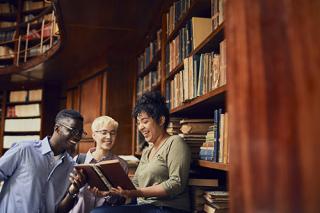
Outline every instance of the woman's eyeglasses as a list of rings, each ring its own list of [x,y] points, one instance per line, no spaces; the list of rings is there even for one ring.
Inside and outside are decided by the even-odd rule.
[[[105,136],[109,134],[110,134],[111,137],[113,137],[117,134],[116,133],[115,131],[101,130],[97,130],[99,131],[94,131],[97,133]]]

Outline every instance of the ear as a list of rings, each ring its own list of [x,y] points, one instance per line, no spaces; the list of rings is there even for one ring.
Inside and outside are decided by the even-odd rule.
[[[163,126],[165,122],[165,118],[166,117],[162,116],[160,118],[160,126]]]
[[[61,126],[55,125],[54,128],[54,132],[57,132],[55,133],[60,134],[60,132],[61,132],[59,127]]]
[[[95,142],[96,140],[96,132],[93,131],[92,133],[92,137],[94,140]]]

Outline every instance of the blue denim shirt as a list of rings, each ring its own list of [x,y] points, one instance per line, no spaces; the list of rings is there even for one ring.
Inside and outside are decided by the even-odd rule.
[[[39,141],[27,141],[16,144],[5,153],[3,157],[0,158],[0,181],[5,181],[0,196],[0,213],[10,212],[29,213],[41,212],[42,213],[54,213],[59,203],[63,197],[70,183],[68,179],[69,173],[73,170],[74,162],[70,155],[65,152],[58,160],[55,160],[47,137]]]

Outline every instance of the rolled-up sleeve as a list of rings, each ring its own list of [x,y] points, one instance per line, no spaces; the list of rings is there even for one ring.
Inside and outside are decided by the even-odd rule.
[[[190,165],[190,161],[191,155],[190,150],[188,146],[183,140],[183,139],[179,137],[175,137],[174,141],[170,146],[167,158],[167,164],[169,172],[169,178],[165,181],[161,183],[161,184],[170,197],[176,196],[176,195],[181,193],[184,191],[187,184],[188,180]]]

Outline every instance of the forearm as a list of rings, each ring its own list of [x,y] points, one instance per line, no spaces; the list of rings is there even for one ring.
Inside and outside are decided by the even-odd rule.
[[[56,212],[59,213],[66,213],[70,211],[73,207],[76,201],[77,201],[77,197],[75,196],[73,196],[68,192],[60,203],[58,207]]]
[[[163,197],[168,195],[164,188],[160,185],[154,185],[147,187],[139,188],[136,190],[132,190],[132,196],[129,197]]]

